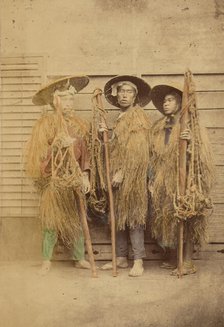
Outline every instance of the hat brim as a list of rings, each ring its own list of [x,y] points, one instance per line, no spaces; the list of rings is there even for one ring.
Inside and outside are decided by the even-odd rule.
[[[126,75],[120,75],[113,78],[106,83],[104,89],[104,93],[105,97],[109,103],[113,105],[113,106],[120,107],[118,103],[117,102],[117,96],[114,96],[111,94],[112,90],[112,85],[119,82],[126,81],[132,82],[137,87],[138,91],[137,99],[137,103],[142,107],[146,106],[150,101],[151,99],[151,88],[148,83],[147,83],[142,79],[134,76]]]
[[[154,87],[153,86],[151,93],[151,98],[154,105],[162,114],[165,114],[163,107],[163,104],[165,96],[173,92],[177,93],[182,99],[182,96],[183,92],[179,89],[175,87],[168,85],[158,85]]]
[[[59,79],[58,79],[50,83],[42,88],[33,96],[32,100],[33,104],[41,106],[43,105],[52,104],[53,100],[53,95],[56,90],[63,90],[63,88],[69,81],[69,85],[71,85],[75,88],[76,92],[78,92],[82,90],[89,82],[89,80],[88,76],[69,76]]]

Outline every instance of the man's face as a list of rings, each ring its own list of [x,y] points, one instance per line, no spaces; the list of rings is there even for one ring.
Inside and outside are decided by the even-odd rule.
[[[128,85],[122,85],[119,89],[117,93],[117,98],[118,104],[119,104],[121,108],[127,109],[129,107],[133,105],[136,97],[136,92],[132,86]]]
[[[62,107],[64,110],[69,109],[74,109],[74,96],[71,94],[67,94],[69,95],[60,95],[60,99]]]
[[[165,115],[169,115],[174,114],[178,111],[180,106],[175,97],[176,96],[170,95],[166,95],[163,102],[163,107]]]

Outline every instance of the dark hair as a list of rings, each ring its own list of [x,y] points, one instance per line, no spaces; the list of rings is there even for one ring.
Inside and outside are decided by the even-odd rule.
[[[130,84],[134,84],[128,81],[126,82],[125,80],[122,84],[122,82],[118,83],[122,85],[118,85],[117,88],[117,92],[121,89],[123,85],[127,85],[132,87],[135,93],[136,96],[138,94],[138,90],[136,86],[136,88],[132,85]]]

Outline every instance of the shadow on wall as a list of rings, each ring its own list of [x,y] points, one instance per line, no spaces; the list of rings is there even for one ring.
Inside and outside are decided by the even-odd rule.
[[[95,0],[96,6],[100,7],[102,10],[106,11],[110,11],[121,10],[126,12],[130,12],[133,10],[135,10],[137,12],[142,12],[146,10],[149,2],[146,0]]]
[[[222,15],[224,15],[224,1],[222,0],[215,0],[215,8],[216,12],[215,14],[215,18],[217,18]]]

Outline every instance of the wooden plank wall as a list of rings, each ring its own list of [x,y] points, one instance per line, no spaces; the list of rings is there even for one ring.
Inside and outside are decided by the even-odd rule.
[[[30,192],[30,182],[26,177],[24,173],[23,160],[23,146],[30,133],[32,124],[37,116],[34,107],[31,102],[32,95],[38,90],[43,82],[43,57],[16,57],[2,58],[1,63],[1,169],[2,177],[1,198],[2,202],[1,209],[1,213],[2,217],[22,217],[29,216],[34,212],[29,210],[37,201]],[[37,111],[40,112],[39,108]]]
[[[25,142],[30,134],[33,123],[39,115],[40,110],[32,105],[31,100],[32,96],[40,87],[44,81],[44,61],[43,56],[13,56],[1,57],[0,63],[1,85],[0,93],[1,109],[1,139],[0,156],[1,178],[0,201],[0,257],[2,260],[31,259],[39,256],[41,236],[40,229],[36,217],[38,210],[38,198],[32,187],[32,183],[25,175],[23,161],[23,149]]]
[[[1,131],[0,136],[1,148],[1,175],[0,208],[1,212],[0,237],[0,259],[8,260],[13,259],[33,259],[40,258],[41,248],[41,232],[38,220],[38,197],[29,178],[25,177],[23,161],[23,147],[30,134],[33,125],[40,116],[42,109],[32,105],[31,99],[33,95],[43,82],[45,73],[43,56],[24,56],[22,57],[3,57],[1,61]],[[209,227],[210,245],[204,247],[204,251],[211,251],[211,244],[217,244],[219,251],[224,241],[224,222],[223,218],[224,200],[224,192],[222,186],[224,182],[224,167],[223,163],[224,151],[223,147],[224,139],[224,74],[211,73],[206,75],[202,72],[195,75],[198,103],[202,123],[207,127],[213,150],[216,169],[216,182],[213,190],[214,208]],[[81,93],[76,96],[76,106],[77,114],[91,120],[91,98],[93,90],[97,87],[103,88],[105,84],[113,75],[90,75],[90,83]],[[109,230],[101,226],[92,226],[91,229],[96,259],[102,260],[111,259]],[[159,84],[168,83],[183,86],[183,74],[160,74],[142,74],[142,77],[152,86]],[[147,235],[146,240],[146,248],[149,259],[161,259],[161,251]],[[117,108],[113,107],[104,101],[105,106],[108,110],[108,118],[111,127],[118,112]],[[68,254],[59,243],[55,255],[56,259],[68,259]],[[160,116],[151,103],[146,108],[153,121]],[[49,81],[59,76],[48,76]]]

